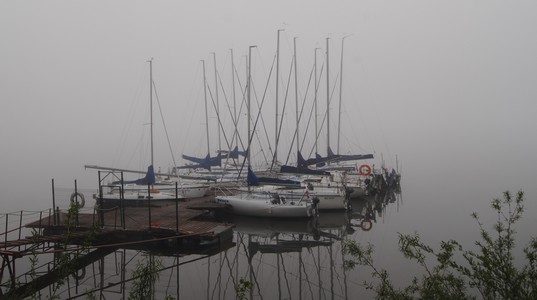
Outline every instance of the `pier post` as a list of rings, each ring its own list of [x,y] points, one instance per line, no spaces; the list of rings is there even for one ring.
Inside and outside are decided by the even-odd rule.
[[[179,235],[179,206],[178,189],[178,182],[175,182],[175,203],[176,221],[176,234]]]
[[[42,233],[43,228],[42,225],[42,217],[43,211],[40,211],[39,218],[39,229],[38,234],[41,235]]]
[[[124,175],[122,171],[121,174],[121,182],[120,201],[120,219],[121,225],[124,231],[126,229],[125,220],[125,215],[124,196]]]
[[[58,206],[55,209],[54,207],[54,211],[53,213],[57,215],[57,225],[60,225],[60,210]]]
[[[75,195],[74,200],[74,204],[76,208],[76,212],[75,227],[76,229],[79,225],[79,209],[80,209],[78,201],[78,192],[77,183],[77,179],[75,179],[74,182]]]
[[[9,215],[7,212],[5,216],[6,217],[5,230],[4,235],[5,243],[7,246],[7,241],[8,237],[7,239],[8,231],[8,223],[9,225],[8,220]]]
[[[101,229],[105,228],[104,227],[104,214],[102,209],[103,207],[103,194],[101,182],[101,171],[98,171],[98,178],[99,196],[98,203],[97,212],[99,215],[99,224]]]
[[[151,202],[150,204],[151,196],[151,186],[148,182],[148,194],[147,198],[148,208],[148,216],[149,230],[151,230]]]
[[[19,240],[21,239],[22,221],[23,216],[23,212],[21,209],[20,215],[19,226],[19,231],[18,238]],[[19,245],[18,250],[20,253],[20,250],[21,246]]]
[[[51,181],[52,195],[52,201],[53,207],[52,205],[53,211],[53,225],[55,226],[57,225],[56,216],[56,212],[55,207],[56,209],[55,196],[55,188],[54,179],[53,177]]]

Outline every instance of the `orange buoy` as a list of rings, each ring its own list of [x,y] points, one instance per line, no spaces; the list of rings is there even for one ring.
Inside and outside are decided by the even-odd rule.
[[[361,224],[360,222],[360,227],[361,227],[363,231],[367,231],[371,230],[371,229],[373,225],[371,221],[372,220],[362,220]]]
[[[360,166],[359,167],[358,169],[359,175],[370,175],[372,171],[372,169],[369,165],[365,164],[364,164]]]

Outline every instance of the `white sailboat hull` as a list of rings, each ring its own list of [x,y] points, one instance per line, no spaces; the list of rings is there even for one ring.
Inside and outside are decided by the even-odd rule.
[[[341,193],[334,189],[326,189],[316,188],[312,191],[308,191],[310,200],[315,197],[319,199],[318,210],[344,210],[348,208],[348,203],[344,193]],[[282,197],[286,197],[290,199],[300,199],[304,194],[304,190],[282,190],[277,193]]]
[[[246,193],[232,196],[220,196],[216,197],[216,202],[228,205],[231,207],[233,213],[239,215],[260,217],[283,218],[309,218],[315,216],[315,209],[311,203],[289,201],[285,204],[274,204],[271,202],[272,198],[270,195],[255,195]]]

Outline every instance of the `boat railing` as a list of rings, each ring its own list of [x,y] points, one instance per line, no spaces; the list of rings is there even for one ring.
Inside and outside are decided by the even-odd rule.
[[[229,196],[234,194],[234,191],[226,186],[222,185],[217,185],[214,187],[215,195],[216,196]]]

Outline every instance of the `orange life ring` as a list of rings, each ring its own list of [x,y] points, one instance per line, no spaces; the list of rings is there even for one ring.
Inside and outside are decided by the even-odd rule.
[[[370,175],[372,171],[372,169],[369,165],[365,164],[364,164],[360,166],[359,167],[358,169],[359,175]]]
[[[371,229],[373,225],[371,221],[372,220],[362,220],[361,224],[360,222],[360,227],[361,227],[363,231],[367,231],[371,230]]]

